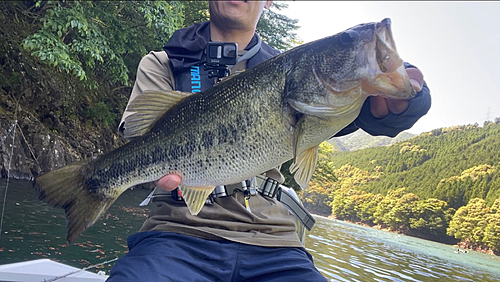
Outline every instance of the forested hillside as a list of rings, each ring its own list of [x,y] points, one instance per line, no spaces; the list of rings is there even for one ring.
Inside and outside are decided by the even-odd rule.
[[[476,124],[437,129],[387,147],[379,147],[350,152],[338,152],[324,145],[320,148],[319,163],[311,184],[301,195],[303,201],[311,211],[325,214],[332,214],[338,218],[362,222],[372,225],[376,224],[407,233],[442,241],[447,241],[447,234],[461,241],[468,246],[500,251],[500,168],[500,119],[496,118],[495,122],[486,122],[482,127]]]
[[[412,192],[423,198],[437,198],[448,202],[451,207],[457,208],[466,205],[470,199],[477,197],[485,199],[488,204],[492,204],[494,200],[500,196],[500,169],[496,169],[500,163],[500,123],[489,122],[482,127],[475,125],[458,126],[450,128],[436,129],[409,140],[387,147],[372,148],[353,152],[335,152],[330,159],[338,169],[348,164],[355,169],[360,169],[372,175],[378,175],[377,180],[361,185],[360,189],[374,193],[385,193],[390,189],[406,188],[408,192]]]

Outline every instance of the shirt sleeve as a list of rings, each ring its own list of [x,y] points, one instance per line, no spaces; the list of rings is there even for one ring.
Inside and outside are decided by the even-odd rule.
[[[128,110],[129,104],[142,93],[147,90],[175,90],[175,81],[170,66],[169,59],[164,51],[158,52],[151,52],[142,58],[139,64],[136,78],[128,103],[121,120],[118,129],[119,133],[123,135],[123,131],[126,126],[125,121],[124,123],[126,117],[133,113]]]
[[[403,112],[399,114],[390,113],[385,117],[381,118],[377,118],[372,115],[370,109],[370,99],[366,100],[359,115],[354,121],[339,132],[334,137],[346,135],[352,133],[360,128],[372,135],[377,136],[382,135],[391,137],[395,137],[399,133],[412,127],[421,117],[427,113],[431,105],[431,100],[430,91],[425,81],[424,80],[423,88],[414,98],[410,99],[408,108]],[[416,67],[408,63],[405,63],[405,68]]]

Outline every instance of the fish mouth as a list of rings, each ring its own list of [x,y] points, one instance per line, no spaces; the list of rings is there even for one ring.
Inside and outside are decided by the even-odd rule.
[[[397,52],[391,29],[391,23],[390,19],[385,19],[375,25],[375,33],[376,47],[375,45],[377,63],[381,71],[385,73],[395,71],[403,62],[399,56]]]
[[[372,95],[379,95],[387,98],[398,99],[408,99],[414,97],[416,93],[411,84],[408,75],[405,70],[404,64],[397,51],[391,28],[391,20],[387,18],[375,24],[374,37],[374,43],[368,48],[375,48],[375,55],[369,56],[371,72],[375,72],[374,80],[364,84],[364,89]]]

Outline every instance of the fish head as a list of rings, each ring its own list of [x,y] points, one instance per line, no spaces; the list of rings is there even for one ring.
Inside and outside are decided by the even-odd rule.
[[[416,92],[413,88],[406,73],[403,61],[398,54],[392,32],[390,19],[386,18],[380,22],[363,24],[355,26],[334,36],[333,48],[325,49],[325,53],[331,52],[329,61],[323,59],[322,63],[326,69],[317,71],[318,76],[322,77],[328,88],[332,90],[330,95],[344,94],[356,88],[367,95],[379,95],[386,98],[399,99],[409,99],[415,96]],[[333,67],[328,70],[328,65]]]
[[[295,181],[305,190],[312,177],[318,156],[318,147],[320,143],[333,136],[357,117],[367,97],[372,95],[395,99],[408,99],[413,97],[416,93],[411,84],[404,68],[404,63],[397,52],[391,29],[391,23],[389,19],[385,19],[377,23],[370,23],[358,25],[338,34],[303,45],[287,54],[282,56],[287,74],[286,79],[285,100],[292,110],[288,112],[295,114],[291,117],[293,128],[293,161],[289,171],[294,174]]]
[[[411,84],[405,69],[404,64],[397,51],[391,28],[391,21],[387,18],[378,23],[374,23],[372,26],[374,34],[371,41],[364,45],[367,63],[367,67],[365,70],[365,78],[363,81],[363,90],[370,95],[379,95],[386,98],[399,99],[409,99],[415,96],[416,92]]]
[[[391,29],[391,19],[385,19],[380,22],[357,25],[333,36],[318,40],[305,45],[302,53],[298,53],[295,66],[290,73],[287,84],[289,96],[292,106],[300,111],[321,117],[338,116],[359,109],[367,96],[380,96],[393,99],[410,99],[416,95],[405,70],[403,61],[397,52]]]
[[[353,71],[351,77],[347,76],[343,78],[334,74],[332,82],[339,85],[339,79],[349,81],[352,86],[361,84],[362,90],[369,95],[380,95],[387,98],[402,99],[407,99],[411,98],[416,94],[410,82],[404,67],[404,63],[398,54],[392,32],[390,19],[386,18],[380,22],[363,24],[351,28],[337,35],[339,50],[344,46],[344,51],[351,54],[352,63],[351,67]]]

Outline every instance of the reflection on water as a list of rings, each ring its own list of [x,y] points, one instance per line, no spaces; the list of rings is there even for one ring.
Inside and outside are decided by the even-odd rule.
[[[29,182],[11,180],[8,189],[3,228],[0,240],[0,264],[44,258],[48,258],[77,267],[84,267],[122,256],[127,252],[126,238],[139,230],[148,213],[148,208],[138,207],[138,203],[147,196],[149,191],[140,189],[125,192],[102,218],[80,236],[72,246],[66,246],[66,224],[63,209],[53,208],[37,200],[36,195]],[[3,200],[5,180],[0,180],[0,196]],[[100,266],[101,270],[108,272],[112,264]]]
[[[306,247],[313,256],[317,267],[325,277],[333,281],[500,281],[500,258],[474,252],[456,254],[451,246],[400,235],[319,217],[313,230],[308,235]],[[10,180],[3,228],[0,240],[0,264],[43,258],[48,258],[77,267],[84,267],[122,256],[127,252],[126,238],[138,230],[147,216],[148,210],[137,206],[146,197],[149,191],[139,189],[125,192],[117,201],[103,218],[81,235],[73,245],[65,246],[66,229],[63,210],[52,208],[36,200],[35,194],[29,182]],[[113,264],[111,263],[90,271],[104,270],[108,273]],[[0,180],[0,197],[3,202],[5,180]]]

